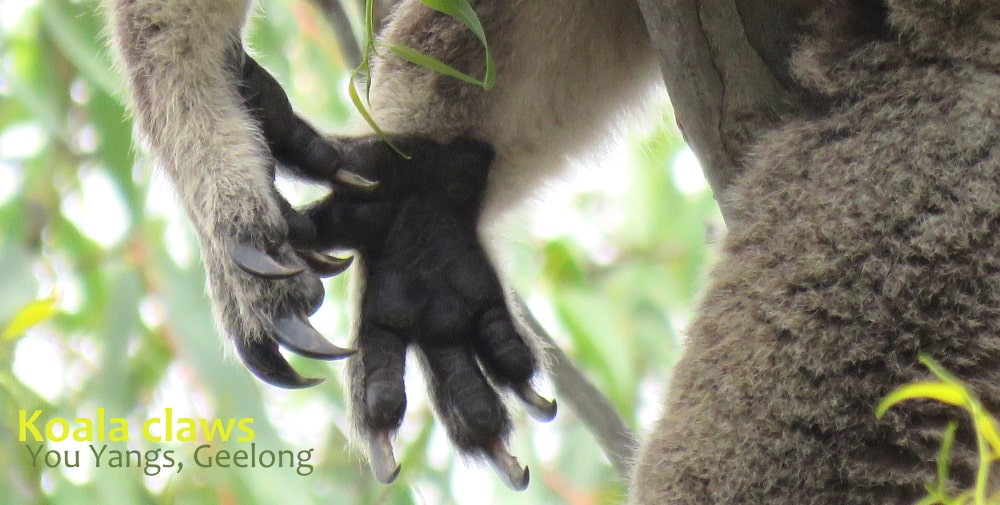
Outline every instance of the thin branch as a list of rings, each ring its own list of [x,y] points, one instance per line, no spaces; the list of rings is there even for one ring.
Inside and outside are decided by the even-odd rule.
[[[572,361],[545,330],[527,308],[522,298],[516,292],[512,297],[515,310],[531,332],[545,343],[546,358],[559,400],[569,404],[595,437],[614,467],[622,477],[627,477],[635,457],[637,444],[635,434],[611,403],[581,372]]]
[[[357,67],[362,59],[361,49],[346,12],[339,0],[311,0],[324,16],[331,27],[338,41],[343,57],[351,68]]]

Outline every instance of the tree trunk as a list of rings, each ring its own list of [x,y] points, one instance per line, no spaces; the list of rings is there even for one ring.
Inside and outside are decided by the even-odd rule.
[[[657,49],[664,78],[680,129],[685,139],[699,159],[724,215],[728,218],[725,195],[726,188],[743,169],[743,160],[748,148],[766,131],[781,125],[784,119],[818,108],[818,102],[797,86],[789,72],[788,58],[796,40],[802,33],[804,21],[819,2],[815,0],[797,0],[782,2],[771,0],[638,0],[654,45]]]

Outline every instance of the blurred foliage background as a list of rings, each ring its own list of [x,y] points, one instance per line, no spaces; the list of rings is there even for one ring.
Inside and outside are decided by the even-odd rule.
[[[525,493],[510,493],[487,468],[457,460],[430,414],[418,375],[408,377],[409,411],[396,445],[404,472],[394,486],[377,485],[348,443],[341,363],[294,361],[303,373],[330,378],[322,386],[303,391],[278,391],[254,380],[221,344],[211,318],[195,239],[167,185],[131,144],[131,125],[121,103],[121,84],[104,49],[101,15],[96,0],[0,0],[0,327],[9,329],[0,338],[0,504],[278,503],[425,504],[560,503],[583,505],[618,502],[625,495],[621,482],[595,442],[564,402],[557,420],[542,426],[519,413],[511,451],[532,468],[533,483]],[[540,194],[497,233],[510,259],[505,267],[537,317],[632,426],[641,431],[653,420],[679,337],[700,287],[722,221],[693,159],[676,132],[665,99],[661,111],[620,129],[619,145],[583,164],[577,174]],[[261,62],[284,83],[297,109],[327,131],[338,131],[357,118],[346,97],[347,77],[334,34],[309,1],[265,0],[249,36]],[[44,450],[80,451],[80,467],[34,465],[26,443],[18,441],[18,411],[44,409],[39,426],[52,417],[95,419],[102,408],[108,417],[127,417],[131,430],[129,443],[108,443],[109,449],[171,450],[186,469],[95,468],[86,442],[49,442]],[[313,473],[300,477],[293,468],[194,468],[194,442],[151,443],[140,436],[143,420],[164,416],[168,407],[176,417],[253,419],[258,449],[312,450]],[[337,343],[347,342],[346,276],[328,281],[326,303],[312,322]],[[321,194],[321,190],[282,180],[281,189],[299,202]],[[233,441],[217,448],[249,450],[247,443]],[[44,321],[22,332],[34,316]]]

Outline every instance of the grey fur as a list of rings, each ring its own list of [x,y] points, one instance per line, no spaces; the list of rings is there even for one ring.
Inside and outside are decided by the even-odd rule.
[[[837,104],[821,117],[794,120],[759,143],[745,176],[728,196],[737,219],[672,379],[664,414],[645,444],[632,485],[633,504],[901,505],[915,503],[935,476],[936,457],[947,420],[965,418],[960,410],[929,401],[906,401],[878,422],[873,409],[886,394],[904,383],[933,378],[916,358],[924,352],[969,383],[991,411],[1000,409],[1000,122],[1000,3],[974,0],[889,0],[889,30],[865,31],[878,4],[833,0],[818,14],[816,35],[802,43],[793,67],[807,86],[827,94]],[[971,488],[977,453],[968,422],[960,428],[951,463],[953,489]]]
[[[224,0],[208,2],[197,0],[108,0],[106,8],[110,16],[111,39],[118,54],[118,62],[129,81],[132,107],[139,133],[172,184],[196,230],[208,276],[208,285],[217,322],[223,334],[257,340],[271,331],[269,322],[276,311],[305,303],[299,298],[314,298],[323,292],[318,278],[302,274],[286,280],[264,280],[245,273],[230,260],[225,250],[230,241],[245,239],[271,245],[282,243],[287,230],[272,190],[273,163],[258,130],[244,111],[232,77],[226,71],[228,53],[239,38],[250,7],[250,0]],[[276,252],[285,265],[304,265],[287,244]]]

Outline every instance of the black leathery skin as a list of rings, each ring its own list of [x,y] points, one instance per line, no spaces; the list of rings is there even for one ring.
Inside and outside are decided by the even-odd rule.
[[[405,411],[406,401],[404,382],[404,367],[407,344],[403,339],[391,332],[365,323],[359,330],[359,350],[363,377],[364,399],[363,415],[365,425],[373,431],[386,430],[394,430],[399,427]]]
[[[477,455],[485,455],[495,443],[510,431],[510,421],[506,409],[497,394],[487,381],[476,361],[471,349],[466,346],[437,347],[421,345],[420,349],[423,354],[429,374],[431,391],[438,413],[448,430],[449,436],[457,447]]]
[[[455,445],[465,453],[489,457],[495,445],[507,437],[511,425],[507,411],[492,384],[511,386],[531,380],[538,364],[524,338],[516,331],[506,305],[501,284],[477,236],[477,224],[492,155],[489,146],[470,140],[458,140],[446,145],[409,138],[389,139],[410,158],[403,158],[384,142],[373,139],[353,142],[342,155],[350,161],[355,172],[379,181],[379,187],[368,196],[334,195],[305,211],[316,225],[316,249],[336,247],[357,249],[365,269],[358,340],[363,378],[354,387],[364,387],[363,399],[363,429],[375,431],[399,426],[405,401],[402,385],[402,360],[405,355],[397,346],[416,345],[422,356],[436,409]]]
[[[257,121],[273,155],[279,162],[295,170],[301,175],[317,180],[332,181],[340,164],[340,150],[331,142],[323,137],[301,117],[295,114],[286,94],[275,78],[249,56],[243,54],[240,72],[241,94],[252,117]]]
[[[397,473],[388,439],[400,424],[407,404],[403,378],[407,347],[416,346],[424,362],[435,407],[453,442],[462,452],[497,461],[511,425],[507,411],[493,385],[511,389],[520,398],[538,398],[529,385],[538,365],[531,349],[513,325],[500,282],[477,237],[477,222],[493,153],[488,145],[463,138],[444,145],[411,137],[391,136],[392,145],[406,156],[376,137],[326,139],[294,112],[279,83],[241,50],[234,53],[243,99],[278,162],[304,177],[329,183],[334,190],[330,196],[301,213],[274,191],[288,226],[287,241],[314,270],[308,274],[338,273],[348,266],[314,256],[330,249],[355,249],[362,259],[364,281],[356,355],[352,370],[352,396],[359,404],[357,420],[384,460],[375,471],[390,482]],[[271,379],[286,386],[311,383],[296,377],[270,346],[261,353],[250,353],[257,372],[285,374]],[[497,467],[521,489],[527,478],[514,478],[516,458]],[[312,349],[307,338],[300,347]]]

